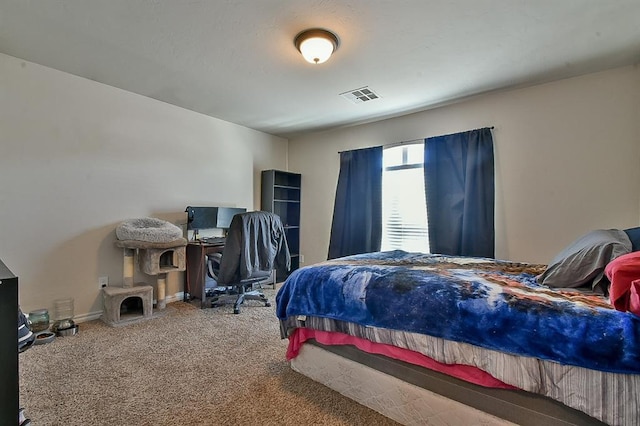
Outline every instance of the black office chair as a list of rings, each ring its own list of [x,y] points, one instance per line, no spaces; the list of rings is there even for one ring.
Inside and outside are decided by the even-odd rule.
[[[269,212],[256,211],[237,214],[232,219],[225,242],[222,254],[214,253],[207,255],[207,268],[209,276],[217,282],[217,286],[210,290],[211,301],[212,307],[223,303],[223,299],[230,295],[236,298],[234,305],[234,313],[239,314],[241,304],[246,300],[259,300],[267,306],[271,306],[266,296],[260,290],[260,285],[269,282],[275,283],[275,270],[278,266],[290,270],[291,260],[283,225],[279,216]]]

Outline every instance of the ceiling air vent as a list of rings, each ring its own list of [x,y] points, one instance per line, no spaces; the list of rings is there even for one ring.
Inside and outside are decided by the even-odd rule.
[[[342,93],[339,95],[355,104],[366,102],[380,98],[380,96],[372,91],[369,87],[366,86],[361,88],[352,90]]]

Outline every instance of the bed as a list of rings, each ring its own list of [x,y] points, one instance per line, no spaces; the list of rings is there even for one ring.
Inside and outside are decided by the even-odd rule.
[[[541,284],[540,279],[553,265],[537,265],[482,258],[460,257],[389,251],[350,256],[299,269],[288,278],[279,290],[276,299],[282,337],[289,339],[287,356],[295,370],[325,384],[403,424],[522,424],[637,425],[640,415],[640,316],[614,309],[604,294],[573,288],[554,288]],[[631,251],[631,244],[627,239],[624,250]],[[621,255],[608,250],[612,258]],[[598,266],[603,270],[610,259]]]

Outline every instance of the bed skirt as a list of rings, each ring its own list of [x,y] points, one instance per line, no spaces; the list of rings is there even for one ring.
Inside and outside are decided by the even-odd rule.
[[[549,425],[603,425],[603,423],[578,411],[545,397],[522,391],[487,388],[475,385],[420,367],[379,355],[366,353],[352,346],[325,346],[312,340],[303,345],[298,356],[290,361],[292,369],[404,425],[444,425],[451,426],[464,425],[503,426],[517,424],[526,426]]]

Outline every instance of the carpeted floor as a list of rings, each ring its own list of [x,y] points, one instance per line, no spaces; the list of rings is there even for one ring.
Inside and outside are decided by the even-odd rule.
[[[177,302],[167,305],[165,316],[125,327],[112,328],[98,320],[80,324],[78,335],[58,338],[51,343],[35,346],[20,355],[21,404],[35,426],[149,425],[397,425],[392,421],[291,370],[284,357],[287,341],[280,339],[278,324],[273,307],[267,308],[254,301],[247,301],[240,315],[233,315],[231,305],[202,310],[186,303]],[[275,291],[266,288],[265,292],[274,305]]]

